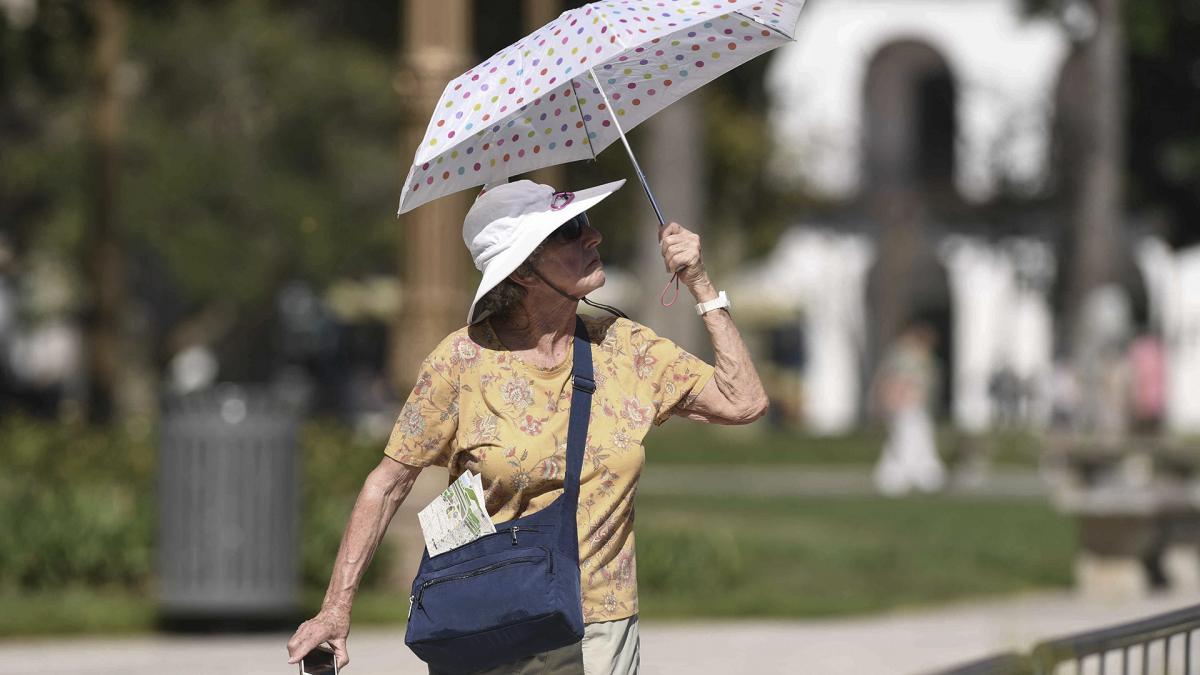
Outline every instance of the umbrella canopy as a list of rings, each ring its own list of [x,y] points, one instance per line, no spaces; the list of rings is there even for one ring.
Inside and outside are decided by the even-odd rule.
[[[593,157],[654,113],[743,62],[792,40],[803,0],[679,0],[671,1],[607,0],[569,11],[447,84],[403,186],[399,209],[400,214],[441,196],[547,166]]]

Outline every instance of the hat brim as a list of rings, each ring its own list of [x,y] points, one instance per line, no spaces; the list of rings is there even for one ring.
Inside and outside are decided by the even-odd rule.
[[[548,208],[523,215],[518,226],[519,235],[512,244],[488,263],[483,273],[483,277],[468,311],[467,322],[471,324],[482,320],[487,315],[475,317],[475,308],[481,298],[518,268],[541,242],[563,223],[598,204],[622,186],[626,181],[623,179],[575,192],[575,198],[559,211]]]

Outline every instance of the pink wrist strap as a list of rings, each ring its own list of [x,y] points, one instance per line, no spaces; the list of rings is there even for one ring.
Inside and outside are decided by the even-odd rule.
[[[679,295],[679,282],[678,273],[675,273],[664,288],[660,296],[660,304],[665,307],[671,307],[677,299]],[[664,300],[667,292],[671,288],[672,280],[674,283],[675,290],[674,294],[669,302]]]

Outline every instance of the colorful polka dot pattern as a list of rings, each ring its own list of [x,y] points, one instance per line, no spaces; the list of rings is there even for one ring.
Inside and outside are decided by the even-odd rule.
[[[790,40],[803,0],[682,0],[655,2],[640,0],[606,0],[572,10],[450,82],[437,105],[402,192],[401,212],[450,193],[547,166],[592,157],[620,137],[612,120],[614,113],[625,131],[731,68]],[[593,68],[613,110],[608,110],[588,69]]]

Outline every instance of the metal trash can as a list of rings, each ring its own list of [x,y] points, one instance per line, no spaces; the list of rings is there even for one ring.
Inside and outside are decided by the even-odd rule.
[[[294,618],[299,601],[298,496],[298,412],[264,388],[224,385],[215,389],[173,397],[164,402],[159,453],[159,548],[162,618],[169,621],[268,621]]]

